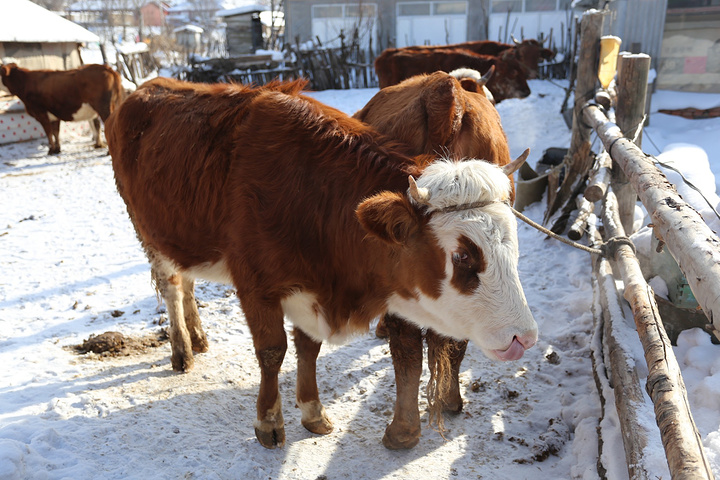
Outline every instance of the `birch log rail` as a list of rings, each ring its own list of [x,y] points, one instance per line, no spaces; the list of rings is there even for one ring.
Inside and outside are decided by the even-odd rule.
[[[620,244],[610,256],[615,262],[624,283],[624,297],[631,306],[638,335],[642,344],[648,369],[646,389],[653,402],[657,422],[670,471],[673,479],[714,479],[713,474],[703,448],[702,441],[691,414],[684,384],[679,366],[659,315],[652,290],[646,283],[633,249],[629,244]],[[623,238],[625,234],[618,211],[617,200],[613,192],[609,191],[606,195],[603,214],[606,238]]]
[[[692,291],[710,322],[715,336],[720,338],[720,240],[703,220],[699,213],[686,203],[679,195],[674,187],[654,164],[651,157],[647,155],[629,139],[625,138],[617,125],[611,123],[597,105],[587,104],[583,111],[585,121],[595,129],[608,152],[628,177],[653,221],[654,227],[665,242],[670,252],[685,275]]]

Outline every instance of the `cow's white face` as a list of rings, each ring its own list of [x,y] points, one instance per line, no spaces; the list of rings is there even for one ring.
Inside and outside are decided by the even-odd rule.
[[[442,280],[439,296],[425,294],[418,290],[414,298],[391,297],[389,304],[391,311],[425,327],[431,327],[440,333],[460,339],[468,338],[481,348],[489,358],[504,360],[516,360],[537,341],[537,325],[528,307],[518,275],[518,246],[516,221],[506,201],[510,191],[509,180],[500,168],[482,161],[437,162],[427,168],[417,182],[419,189],[428,192],[427,206],[430,219],[428,226],[443,252],[445,260],[445,274]],[[481,204],[474,208],[465,207]]]

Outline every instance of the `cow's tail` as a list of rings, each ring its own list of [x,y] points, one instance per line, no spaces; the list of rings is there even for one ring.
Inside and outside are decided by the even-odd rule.
[[[118,108],[123,101],[125,96],[124,89],[122,84],[122,80],[120,74],[113,70],[112,81],[110,91],[109,110],[105,118],[102,119],[104,123],[108,116]]]

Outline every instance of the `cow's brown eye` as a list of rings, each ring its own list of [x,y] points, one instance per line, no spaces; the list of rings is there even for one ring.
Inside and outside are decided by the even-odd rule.
[[[458,240],[458,249],[451,254],[451,258],[453,266],[453,274],[451,282],[459,292],[466,294],[472,294],[481,284],[479,274],[485,271],[487,265],[482,250],[473,242],[468,237],[462,236]]]
[[[470,260],[468,253],[465,251],[456,251],[458,252],[453,252],[452,257],[452,263],[456,266],[462,266],[467,268],[471,267],[469,260]]]

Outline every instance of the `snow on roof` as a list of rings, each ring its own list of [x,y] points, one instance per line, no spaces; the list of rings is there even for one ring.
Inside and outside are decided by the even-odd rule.
[[[224,17],[236,15],[243,14],[258,12],[269,10],[269,8],[265,6],[257,4],[247,5],[231,9],[219,11],[215,14],[219,17]]]
[[[173,30],[173,33],[177,33],[182,31],[186,31],[196,33],[203,33],[204,29],[198,26],[197,26],[189,24],[181,27],[179,27]]]
[[[6,0],[2,5],[3,11],[0,17],[0,42],[99,42],[99,37],[77,24],[63,18],[27,0]]]

